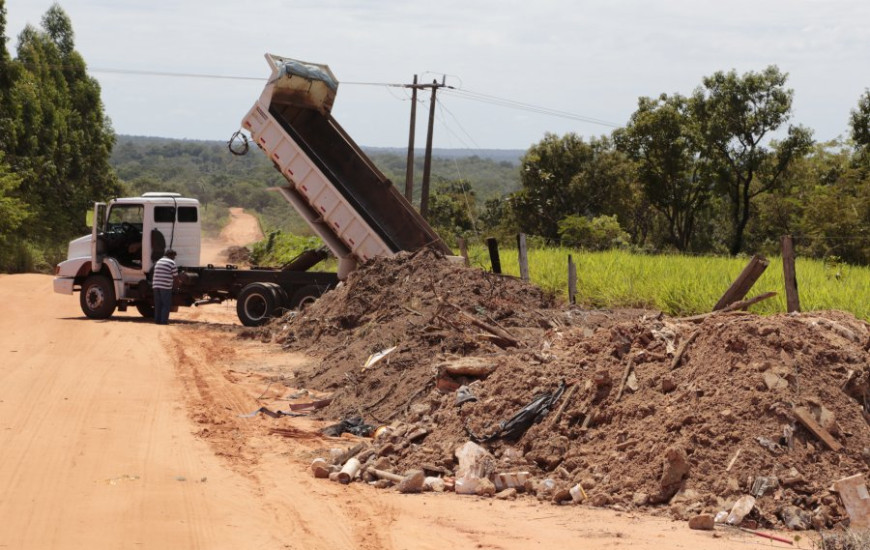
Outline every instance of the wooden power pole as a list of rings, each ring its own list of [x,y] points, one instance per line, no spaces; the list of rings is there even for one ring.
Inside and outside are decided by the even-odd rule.
[[[418,76],[414,75],[412,90],[412,96],[410,124],[409,141],[407,157],[405,192],[405,197],[409,202],[413,202],[414,159],[415,135],[415,128],[418,82]]]
[[[431,94],[424,165],[421,186],[421,197],[419,211],[424,218],[428,218],[429,189],[430,185],[432,144],[434,125],[435,106],[437,89],[442,87],[453,88],[445,84],[446,76],[440,84],[435,80],[430,84],[417,84],[417,78],[415,74],[414,84],[406,85],[414,90],[412,109],[411,130],[411,137],[409,141],[408,166],[406,173],[406,184],[405,195],[410,201],[413,194],[413,135],[415,128],[416,104],[416,90],[421,89],[431,88]]]

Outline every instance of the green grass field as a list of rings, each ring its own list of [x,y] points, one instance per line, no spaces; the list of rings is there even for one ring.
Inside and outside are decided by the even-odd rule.
[[[749,257],[736,258],[707,256],[701,257],[674,255],[641,255],[623,251],[587,252],[553,247],[529,251],[530,276],[532,282],[567,299],[567,258],[570,253],[577,267],[577,302],[584,306],[598,308],[641,307],[661,310],[670,315],[680,316],[708,312],[749,262]],[[849,311],[859,318],[870,321],[870,268],[828,263],[816,260],[797,258],[796,270],[802,311],[833,309]],[[778,292],[777,296],[752,306],[752,311],[766,314],[786,311],[781,258],[771,257],[769,266],[746,297],[750,297],[769,291]],[[503,273],[519,276],[517,249],[505,249],[500,252]],[[489,254],[484,246],[474,246],[469,252],[472,265],[490,270]]]

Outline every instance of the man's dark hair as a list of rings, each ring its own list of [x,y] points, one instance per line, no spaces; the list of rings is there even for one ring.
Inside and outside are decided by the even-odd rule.
[[[175,258],[177,254],[175,250],[171,249],[167,249],[164,254],[164,256],[171,258]]]

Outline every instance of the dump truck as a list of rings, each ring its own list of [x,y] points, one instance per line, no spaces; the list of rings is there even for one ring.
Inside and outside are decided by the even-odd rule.
[[[150,281],[154,265],[167,248],[175,249],[180,279],[173,293],[173,308],[236,300],[239,320],[246,326],[258,326],[286,309],[300,308],[335,286],[362,263],[374,257],[386,257],[427,246],[447,255],[451,250],[383,173],[379,170],[330,114],[339,85],[329,66],[265,54],[272,73],[260,97],[242,120],[241,128],[268,157],[287,182],[277,189],[322,240],[325,247],[307,251],[281,268],[240,268],[233,266],[200,265],[200,202],[174,193],[154,192],[97,203],[89,214],[91,233],[70,242],[66,259],[55,267],[54,291],[65,295],[79,292],[81,309],[88,318],[104,319],[133,305],[145,318],[153,316],[154,304]],[[337,273],[310,271],[328,255],[327,250],[338,259]]]

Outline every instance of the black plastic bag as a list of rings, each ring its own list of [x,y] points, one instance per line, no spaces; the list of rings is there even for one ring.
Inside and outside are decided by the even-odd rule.
[[[509,419],[500,423],[497,430],[490,435],[481,437],[477,436],[465,425],[466,432],[475,443],[484,443],[500,438],[511,440],[517,440],[534,424],[544,418],[549,412],[567,388],[563,379],[555,392],[537,395],[534,400]]]

